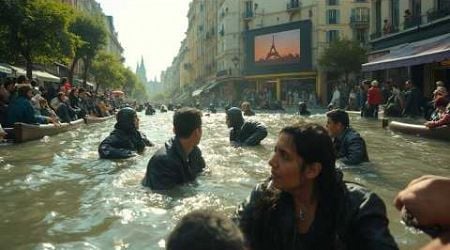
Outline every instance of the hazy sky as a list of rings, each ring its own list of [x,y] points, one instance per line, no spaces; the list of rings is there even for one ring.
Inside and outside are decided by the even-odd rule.
[[[124,55],[126,59],[126,65],[135,71],[137,62],[143,56],[147,71],[147,78],[152,79],[156,76],[160,80],[160,72],[170,66],[172,60],[176,55],[186,32],[188,24],[187,13],[190,0],[96,0],[100,3],[105,14],[113,16],[116,30],[119,34],[119,40],[124,48]]]
[[[277,51],[282,57],[291,54],[300,54],[300,29],[296,29],[292,30],[258,36],[255,37],[255,61],[260,59],[264,59],[267,55],[271,48],[273,40],[273,36],[275,36],[275,46]]]

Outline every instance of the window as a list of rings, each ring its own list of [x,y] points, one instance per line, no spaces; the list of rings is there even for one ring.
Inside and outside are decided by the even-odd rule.
[[[365,29],[356,29],[355,34],[355,39],[359,42],[363,44],[365,44],[367,40],[367,30]]]
[[[339,22],[339,10],[333,9],[327,11],[327,24],[338,24]]]
[[[352,11],[351,20],[357,22],[368,22],[369,20],[369,9],[367,8],[353,8]]]
[[[438,0],[437,5],[438,10],[444,10],[449,11],[450,9],[450,0]]]
[[[327,42],[329,43],[339,39],[339,31],[337,30],[329,30],[329,32],[328,30],[326,34],[327,36]]]
[[[399,0],[391,0],[390,3],[390,15],[392,20],[387,20],[390,21],[391,21],[392,26],[394,29],[398,27],[399,27]]]
[[[381,0],[376,0],[375,5],[375,17],[376,29],[376,33],[381,33],[381,27],[382,23],[381,16]]]
[[[252,13],[253,11],[253,5],[252,1],[246,1],[245,4],[246,7],[245,8],[246,13]]]
[[[338,5],[339,4],[339,0],[327,0],[328,5],[333,6]]]

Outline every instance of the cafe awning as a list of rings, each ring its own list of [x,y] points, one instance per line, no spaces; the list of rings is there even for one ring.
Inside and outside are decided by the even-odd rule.
[[[39,78],[38,79],[46,82],[50,82],[59,83],[61,81],[59,77],[56,76],[51,74],[44,71],[32,70],[33,77]]]
[[[387,49],[381,52],[382,55],[365,64],[361,65],[364,72],[368,72],[380,70],[418,65],[444,61],[445,60],[450,59],[450,34],[446,34],[440,36],[420,41],[405,44]],[[373,57],[377,53],[372,53]]]
[[[12,70],[8,67],[0,65],[0,73],[11,74],[12,74]]]
[[[42,81],[49,82],[53,82],[58,83],[60,82],[60,78],[47,72],[38,70],[33,70],[32,72],[33,78],[36,78]],[[17,77],[21,75],[26,75],[26,70],[22,68],[14,66],[8,66],[15,72],[15,76]]]

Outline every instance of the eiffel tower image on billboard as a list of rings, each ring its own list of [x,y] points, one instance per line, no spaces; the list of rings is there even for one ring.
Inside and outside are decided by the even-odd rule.
[[[280,59],[281,57],[276,48],[275,43],[275,37],[273,34],[272,44],[270,49],[265,59],[266,60]]]

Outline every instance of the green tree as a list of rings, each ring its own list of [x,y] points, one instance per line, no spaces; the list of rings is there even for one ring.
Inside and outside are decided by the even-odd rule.
[[[94,75],[97,86],[95,91],[97,92],[100,86],[104,88],[114,88],[123,86],[125,78],[123,72],[123,66],[120,60],[117,56],[104,52],[106,51],[101,51],[96,57],[93,61],[92,66],[92,74]]]
[[[0,0],[0,40],[7,41],[0,44],[4,46],[3,50],[10,50],[9,59],[15,59],[22,57],[26,62],[27,77],[32,78],[32,67],[33,63],[51,63],[57,60],[64,60],[73,53],[73,43],[75,38],[68,30],[68,25],[73,17],[73,12],[71,8],[55,0]]]
[[[76,17],[69,27],[69,31],[77,37],[76,42],[73,60],[72,61],[69,74],[69,81],[73,82],[74,69],[79,60],[83,59],[84,64],[83,79],[83,84],[86,84],[87,78],[87,74],[92,61],[99,52],[106,44],[107,34],[103,20],[100,16],[89,16],[81,13],[77,13]]]
[[[361,70],[361,65],[367,61],[367,57],[366,50],[360,46],[357,42],[344,39],[342,40],[337,40],[331,43],[329,47],[325,50],[323,54],[319,59],[319,65],[325,68],[327,72],[335,73],[339,75],[344,75],[346,82],[348,82],[350,73],[359,73]]]
[[[124,68],[123,71],[124,80],[123,91],[128,95],[133,98],[142,101],[148,99],[148,95],[145,88],[144,83],[143,84],[138,78],[135,73],[134,73],[128,68]]]

